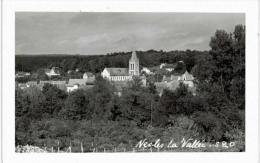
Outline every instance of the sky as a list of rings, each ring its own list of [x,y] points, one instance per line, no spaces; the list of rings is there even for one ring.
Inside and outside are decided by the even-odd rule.
[[[245,24],[245,15],[237,13],[122,13],[82,12],[17,12],[15,16],[15,50],[16,54],[75,54],[86,55],[105,54],[113,52],[131,51],[138,50],[150,50],[150,49],[167,51],[176,50],[210,50],[209,43],[210,39],[214,34],[217,29],[222,29],[232,33],[236,24]]]

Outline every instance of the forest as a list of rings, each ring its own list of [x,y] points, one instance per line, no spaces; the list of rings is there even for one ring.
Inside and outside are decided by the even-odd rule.
[[[55,66],[60,67],[64,73],[77,68],[82,72],[92,72],[97,74],[94,87],[88,90],[78,90],[69,94],[50,84],[45,84],[42,91],[34,87],[22,90],[17,87],[15,91],[15,145],[22,145],[29,144],[42,147],[56,146],[58,140],[61,151],[71,144],[83,144],[87,152],[93,147],[100,149],[110,149],[116,147],[122,147],[130,150],[141,140],[146,138],[152,141],[159,138],[166,142],[173,138],[180,141],[183,137],[204,140],[210,143],[221,141],[234,141],[238,143],[231,151],[245,151],[245,43],[245,26],[237,25],[232,33],[221,30],[217,30],[210,40],[210,51],[204,51],[189,50],[183,51],[172,51],[168,52],[151,50],[147,51],[137,51],[142,66],[147,67],[157,66],[161,63],[174,63],[181,60],[185,62],[187,70],[195,77],[196,96],[189,92],[186,85],[182,84],[174,91],[166,90],[159,96],[153,83],[149,83],[147,87],[142,87],[140,79],[136,78],[129,83],[129,87],[123,89],[121,97],[115,94],[113,85],[98,75],[105,67],[128,67],[128,60],[131,52],[114,53],[101,56],[60,55],[46,56],[16,56],[16,71],[36,72],[44,68]],[[75,152],[81,149],[74,149]]]
[[[60,54],[38,55],[16,55],[15,60],[16,64],[15,68],[16,72],[21,71],[29,72],[33,73],[41,70],[41,69],[55,67],[61,67],[62,73],[66,73],[68,70],[72,70],[79,69],[80,72],[85,72],[100,73],[106,67],[128,67],[128,63],[130,56],[132,52],[116,52],[114,53],[109,53],[105,55],[97,55],[93,56],[85,55],[70,55]],[[208,51],[187,50],[185,51],[168,51],[170,52],[163,51],[149,50],[147,51],[137,51],[140,62],[140,66],[145,67],[151,67],[160,65],[162,63],[174,63],[181,60],[185,62],[187,66],[188,71],[191,71],[191,68],[196,64],[196,58],[202,55],[207,55]]]

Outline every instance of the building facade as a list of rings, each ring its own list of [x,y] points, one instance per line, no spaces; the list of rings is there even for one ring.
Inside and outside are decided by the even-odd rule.
[[[169,76],[165,76],[164,74],[162,81],[160,82],[156,82],[154,83],[156,87],[157,91],[160,94],[158,95],[162,95],[164,89],[167,89],[173,91],[177,89],[179,87],[180,83],[182,83],[188,86],[188,90],[195,94],[194,78],[192,74],[191,74],[187,71],[183,72],[185,73],[177,74],[173,74]]]
[[[60,72],[58,71],[60,71],[58,67],[52,67],[52,69],[45,69],[45,74],[49,77],[56,76],[60,76]]]
[[[136,52],[133,52],[129,61],[129,68],[106,68],[102,71],[101,76],[106,79],[110,81],[127,81],[131,80],[133,76],[140,76],[139,61],[138,56],[137,58]]]

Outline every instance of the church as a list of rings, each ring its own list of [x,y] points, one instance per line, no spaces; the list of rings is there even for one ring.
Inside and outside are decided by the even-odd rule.
[[[101,76],[106,79],[110,81],[127,81],[132,80],[132,77],[135,76],[140,76],[139,64],[139,60],[137,56],[135,51],[133,51],[131,57],[129,61],[129,68],[106,68],[102,71]]]

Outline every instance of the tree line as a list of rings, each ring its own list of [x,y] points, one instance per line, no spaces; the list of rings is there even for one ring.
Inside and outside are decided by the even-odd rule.
[[[45,68],[60,67],[63,73],[67,73],[68,70],[74,70],[78,68],[80,72],[87,72],[100,73],[106,67],[128,67],[128,62],[131,56],[131,52],[117,52],[113,53],[109,53],[105,55],[98,55],[94,56],[84,55],[65,55],[59,54],[61,55],[56,54],[40,55],[15,55],[15,68],[16,72],[21,71],[29,72],[33,73]],[[189,72],[195,64],[196,60],[195,58],[199,55],[207,54],[209,52],[205,51],[190,50],[182,51],[177,50],[173,51],[157,51],[152,49],[147,51],[137,51],[141,66],[146,67],[151,67],[160,65],[162,63],[174,63],[178,61],[183,60],[186,64]]]

